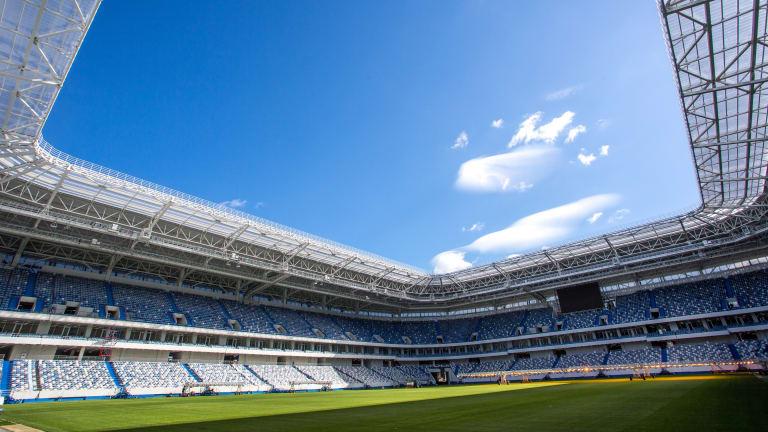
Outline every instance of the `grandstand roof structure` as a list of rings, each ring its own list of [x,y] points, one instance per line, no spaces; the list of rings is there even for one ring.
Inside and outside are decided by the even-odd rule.
[[[621,280],[670,269],[700,268],[708,263],[731,262],[751,256],[768,255],[766,203],[768,108],[768,0],[667,0],[658,3],[701,194],[701,205],[693,211],[593,238],[452,273],[437,275],[234,210],[72,157],[56,149],[42,137],[41,131],[99,6],[101,0],[0,0],[0,215],[0,248],[15,254],[14,264],[24,255],[81,263],[109,277],[118,273],[149,275],[180,287],[213,286],[248,298],[256,294],[328,305],[416,310],[444,309],[496,303],[521,296],[543,298],[540,293],[561,286],[589,280]]]

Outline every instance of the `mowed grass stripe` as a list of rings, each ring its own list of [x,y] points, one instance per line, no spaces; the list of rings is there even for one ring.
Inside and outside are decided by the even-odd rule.
[[[491,385],[417,389],[383,390],[179,399],[154,399],[119,401],[96,401],[49,404],[32,404],[7,407],[8,418],[52,432],[109,430],[134,431],[289,431],[306,430],[329,431],[493,431],[526,430],[557,431],[589,430],[594,431],[651,431],[768,430],[768,423],[764,414],[768,397],[768,385],[753,376],[722,379],[681,380],[658,379],[642,382],[614,381],[574,382],[564,385],[517,384],[506,386]]]
[[[327,393],[284,393],[236,396],[178,398],[161,398],[79,401],[7,405],[4,418],[29,426],[43,428],[48,432],[65,431],[96,431],[133,427],[202,422],[214,420],[248,418],[351,408],[428,400],[520,390],[565,384],[559,381],[549,383],[513,384],[502,386],[476,385],[445,387],[430,387],[414,389],[362,390],[338,391]],[[93,416],[98,415],[101,420],[94,423]],[[125,417],[130,412],[130,418]]]

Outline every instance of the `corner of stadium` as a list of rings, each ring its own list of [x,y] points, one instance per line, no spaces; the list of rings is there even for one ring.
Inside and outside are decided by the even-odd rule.
[[[768,370],[768,148],[768,0],[661,0],[658,6],[686,130],[690,151],[696,170],[701,205],[693,211],[560,246],[444,274],[434,274],[69,156],[44,139],[41,132],[102,1],[98,0],[0,0],[0,290],[0,430],[90,431],[285,430],[558,430],[767,430]]]

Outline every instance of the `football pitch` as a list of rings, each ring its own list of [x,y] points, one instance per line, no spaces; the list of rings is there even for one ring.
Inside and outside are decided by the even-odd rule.
[[[48,431],[233,431],[394,431],[580,431],[753,431],[768,430],[768,382],[752,376],[707,376],[684,378],[659,378],[647,381],[605,380],[498,385],[473,385],[411,389],[340,391],[320,393],[270,394],[234,396],[83,401],[6,405],[2,420]]]

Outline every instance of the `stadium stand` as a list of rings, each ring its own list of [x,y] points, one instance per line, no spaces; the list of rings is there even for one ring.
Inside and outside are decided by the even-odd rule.
[[[269,384],[278,389],[285,390],[289,390],[291,387],[291,382],[304,382],[316,380],[308,376],[292,365],[249,365],[249,368],[255,372],[260,377],[266,380]]]
[[[121,381],[130,394],[167,394],[180,393],[184,384],[195,381],[195,380],[180,363],[172,362],[143,362],[115,361],[113,363],[115,370]]]
[[[396,386],[398,382],[382,374],[377,372],[370,368],[361,366],[336,366],[335,368],[345,375],[369,387],[389,387]]]
[[[601,365],[605,359],[606,351],[593,351],[586,353],[568,354],[562,355],[557,363],[557,367],[566,368],[573,367],[588,366]]]
[[[161,291],[151,289],[134,287],[120,284],[116,284],[113,288],[113,293],[115,305],[124,309],[126,314],[125,319],[133,321],[139,321],[160,324],[176,324],[172,317],[173,309],[170,304],[168,294]]]
[[[422,367],[411,365],[402,365],[397,367],[407,376],[409,380],[413,380],[423,384],[433,384],[435,381],[431,374],[429,373]]]
[[[708,342],[703,344],[676,344],[668,349],[669,362],[700,362],[723,361],[730,361],[734,360],[732,355],[726,344],[720,343],[712,343]]]
[[[355,380],[350,376],[339,373],[339,371],[332,366],[316,366],[300,365],[295,367],[301,372],[313,380],[331,382],[332,388],[341,388],[360,387],[362,386],[362,382]]]
[[[768,341],[762,340],[744,340],[742,341],[737,341],[734,345],[740,359],[750,360],[763,359],[768,359]]]
[[[382,376],[399,385],[404,385],[411,381],[415,381],[417,377],[410,376],[404,371],[396,367],[375,367],[375,366],[370,369],[374,372]]]
[[[651,364],[661,362],[661,351],[657,348],[650,348],[611,351],[606,364],[613,365],[644,364]]]

